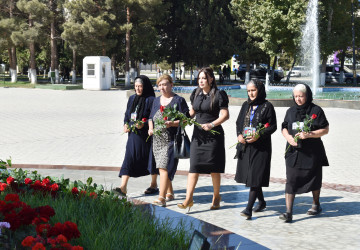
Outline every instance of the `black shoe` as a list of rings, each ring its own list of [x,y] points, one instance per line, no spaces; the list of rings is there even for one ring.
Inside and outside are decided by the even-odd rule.
[[[159,192],[159,189],[157,188],[148,187],[144,192],[146,194],[155,194]]]
[[[284,220],[286,223],[292,222],[292,214],[290,213],[284,213],[280,215],[279,218],[280,219]]]
[[[247,211],[249,210],[245,209],[239,214],[242,216],[246,217],[247,220],[250,220],[252,216],[252,211]]]
[[[126,197],[126,193],[125,193],[120,189],[122,188],[118,188],[118,187],[112,190],[117,193],[121,196]]]
[[[312,208],[311,208],[307,211],[307,215],[316,215],[321,213],[322,209],[320,205],[313,205]]]
[[[266,203],[264,200],[263,202],[259,202],[255,207],[253,210],[253,212],[262,212],[266,207]]]

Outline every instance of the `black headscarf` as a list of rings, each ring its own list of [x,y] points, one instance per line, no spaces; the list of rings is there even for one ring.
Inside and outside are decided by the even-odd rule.
[[[306,86],[306,102],[302,105],[298,105],[295,100],[294,96],[293,94],[293,99],[296,106],[296,117],[297,121],[302,121],[306,118],[306,114],[310,114],[311,110],[311,105],[313,100],[313,96],[311,88],[306,84],[302,84]]]
[[[257,79],[253,79],[255,80],[250,80],[252,81],[247,84],[254,84],[258,91],[258,93],[257,97],[253,100],[249,99],[251,98],[249,96],[248,99],[249,106],[255,106],[263,104],[266,100],[266,93],[264,84],[259,80]]]
[[[155,93],[152,85],[150,80],[147,76],[143,75],[141,75],[137,77],[136,76],[135,81],[140,78],[143,84],[143,91],[141,96],[137,95],[136,95],[132,105],[131,108],[130,113],[134,113],[136,109],[137,116],[137,120],[141,120],[142,118],[145,106],[146,98],[148,98],[150,96],[155,96]]]

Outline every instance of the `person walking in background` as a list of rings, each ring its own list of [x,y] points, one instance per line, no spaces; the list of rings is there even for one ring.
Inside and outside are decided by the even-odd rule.
[[[121,179],[121,186],[114,189],[114,191],[124,196],[127,194],[127,185],[130,177],[139,177],[149,175],[147,168],[151,142],[146,142],[148,131],[148,120],[155,96],[154,90],[148,76],[141,75],[136,78],[134,83],[135,87],[135,94],[129,97],[124,119],[124,128],[123,126],[124,133],[128,133],[128,140],[126,146],[125,156],[119,175]]]
[[[185,100],[185,99],[172,92],[173,82],[172,78],[168,75],[164,74],[157,79],[157,84],[160,91],[161,95],[154,100],[149,119],[149,128],[148,135],[153,137],[149,160],[149,165],[148,169],[150,173],[158,171],[160,175],[160,183],[159,198],[152,203],[165,207],[166,205],[166,201],[174,200],[174,193],[171,181],[173,180],[176,170],[177,170],[178,160],[174,158],[174,148],[173,146],[175,137],[180,121],[178,120],[168,122],[167,117],[163,117],[163,109],[169,107],[176,107],[177,110],[189,116],[189,109]],[[165,120],[165,124],[166,128],[157,127],[156,120]],[[160,133],[156,133],[157,129]]]
[[[320,203],[320,191],[322,184],[322,166],[329,166],[324,146],[321,137],[329,133],[329,124],[322,108],[312,103],[313,98],[311,89],[307,84],[297,84],[293,90],[293,97],[295,104],[287,110],[284,121],[282,124],[282,133],[287,141],[285,157],[286,167],[286,184],[285,189],[286,213],[281,214],[279,218],[287,222],[292,222],[293,206],[295,194],[307,193],[311,191],[313,196],[312,206],[307,212],[308,215],[318,215],[322,210]]]
[[[207,67],[200,70],[199,74],[198,87],[192,93],[190,98],[192,106],[190,110],[190,117],[196,117],[196,122],[200,123],[202,127],[194,126],[190,152],[190,170],[188,176],[186,198],[184,202],[177,205],[182,209],[191,208],[193,205],[193,193],[198,180],[199,174],[211,174],[214,191],[212,202],[211,210],[219,209],[221,200],[220,191],[220,186],[221,178],[220,173],[224,173],[225,169],[225,160],[224,131],[221,124],[229,119],[228,105],[229,101],[226,92],[217,88],[214,74],[211,68]],[[208,131],[214,130],[218,133],[213,134]]]
[[[265,85],[258,79],[250,81],[247,85],[248,100],[244,102],[242,106],[236,122],[237,138],[240,143],[237,144],[237,150],[236,157],[238,160],[237,165],[237,169],[235,178],[236,182],[245,184],[247,188],[250,187],[248,203],[246,207],[240,214],[250,220],[253,212],[261,212],[266,208],[266,204],[263,193],[262,187],[269,187],[272,148],[271,141],[271,135],[277,130],[276,116],[274,108],[272,104],[266,100]],[[252,208],[257,198],[259,200],[257,205],[254,209]]]

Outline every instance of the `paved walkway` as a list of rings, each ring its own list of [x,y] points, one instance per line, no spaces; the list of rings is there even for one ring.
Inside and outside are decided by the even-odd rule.
[[[200,178],[196,191],[195,200],[196,204],[189,215],[209,222],[241,235],[268,248],[277,249],[334,249],[338,248],[349,249],[360,249],[360,183],[359,179],[360,173],[360,135],[357,131],[360,124],[360,110],[328,108],[324,109],[330,124],[330,133],[323,138],[331,167],[324,168],[322,196],[323,214],[317,218],[304,215],[312,202],[309,194],[299,195],[295,201],[294,224],[285,224],[276,217],[285,209],[284,188],[285,169],[283,155],[285,148],[285,141],[278,128],[273,137],[272,181],[269,188],[264,189],[268,204],[268,211],[254,215],[253,220],[247,221],[238,214],[246,204],[248,191],[243,185],[236,184],[233,179],[236,169],[236,162],[233,158],[235,149],[227,149],[236,142],[235,123],[240,107],[233,105],[230,109],[230,120],[224,124],[227,153],[226,178],[223,178],[221,191],[223,200],[221,210],[209,211],[212,188],[211,179],[205,176]],[[0,159],[11,157],[14,164],[96,166],[100,169],[108,170],[112,167],[119,168],[123,160],[127,136],[121,135],[123,115],[126,107],[126,95],[124,91],[62,91],[35,89],[22,89],[0,88]],[[121,184],[114,171],[67,170],[40,170],[41,174],[62,175],[74,179],[85,179],[89,176],[93,176],[96,182],[106,184],[109,188]],[[137,179],[130,179],[128,196],[150,202],[155,198],[141,195],[148,184],[149,176]],[[186,176],[179,174],[175,177],[174,184],[178,200],[169,203],[168,208],[183,213],[176,206],[177,202],[185,197]],[[276,108],[279,129],[287,108]],[[189,167],[189,160],[181,160],[178,169],[187,171]],[[190,136],[192,129],[186,129]]]

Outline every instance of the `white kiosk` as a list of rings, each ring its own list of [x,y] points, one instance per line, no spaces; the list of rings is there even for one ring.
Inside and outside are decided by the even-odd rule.
[[[101,56],[88,56],[83,59],[83,89],[92,90],[109,90],[111,86],[111,61],[109,57]]]

